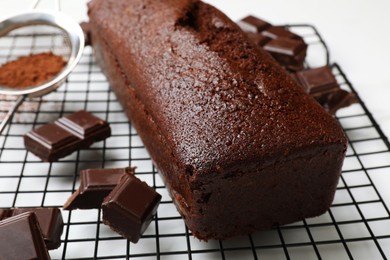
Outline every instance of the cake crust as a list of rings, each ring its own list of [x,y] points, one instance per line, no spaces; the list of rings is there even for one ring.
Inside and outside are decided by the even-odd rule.
[[[163,178],[176,206],[194,235],[202,239],[222,239],[244,234],[322,214],[331,204],[337,184],[346,148],[346,138],[338,123],[329,115],[266,53],[255,46],[239,28],[236,24],[215,8],[200,1],[184,0],[151,1],[143,0],[93,0],[89,5],[90,28],[92,41],[98,63],[102,68],[125,111],[139,134]]]

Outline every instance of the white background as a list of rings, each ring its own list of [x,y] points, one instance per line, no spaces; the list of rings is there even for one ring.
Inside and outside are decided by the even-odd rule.
[[[223,11],[235,21],[249,14],[257,16],[274,24],[283,24],[308,23],[314,25],[323,37],[330,50],[331,60],[339,64],[387,136],[390,136],[390,68],[389,64],[390,58],[390,0],[330,0],[326,1],[312,0],[298,0],[294,1],[282,0],[206,0]],[[61,0],[61,10],[79,21],[87,20],[86,9],[87,0]],[[0,0],[0,17],[7,16],[11,13],[20,11],[27,10],[33,1],[29,0]],[[373,178],[376,185],[381,192],[388,205],[390,205],[390,192],[387,187],[390,182],[390,172],[386,172]],[[53,0],[42,0],[39,8],[44,7],[54,8]]]

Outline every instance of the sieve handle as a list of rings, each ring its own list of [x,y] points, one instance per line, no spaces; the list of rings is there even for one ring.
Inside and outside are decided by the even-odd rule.
[[[0,134],[2,133],[5,127],[9,122],[12,118],[17,109],[22,103],[25,100],[26,96],[27,95],[20,95],[16,101],[13,106],[7,113],[0,125]]]
[[[33,0],[32,4],[31,5],[31,9],[36,9],[41,0]],[[56,11],[60,11],[61,7],[60,9],[60,0],[54,0],[55,9]]]

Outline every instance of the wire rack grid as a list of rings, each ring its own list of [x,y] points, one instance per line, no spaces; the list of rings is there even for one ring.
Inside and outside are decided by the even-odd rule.
[[[390,144],[362,101],[338,112],[336,116],[349,138],[349,147],[334,202],[328,212],[320,216],[270,230],[229,240],[202,242],[193,237],[176,210],[149,156],[136,132],[131,126],[104,76],[94,61],[92,48],[87,47],[81,61],[62,87],[47,96],[26,101],[15,115],[11,123],[0,137],[0,207],[61,207],[66,200],[79,186],[78,172],[82,169],[124,167],[130,165],[137,167],[137,176],[155,188],[163,197],[155,218],[138,243],[132,244],[101,223],[101,210],[84,210],[62,211],[65,224],[61,247],[50,252],[52,259],[246,259],[380,259],[390,257],[390,212],[372,180],[372,176],[378,171],[390,172]],[[80,109],[84,109],[108,121],[112,128],[112,136],[105,141],[97,143],[88,149],[81,150],[57,162],[44,163],[24,149],[23,136],[27,131]],[[303,36],[309,45],[306,67],[314,67],[325,64],[330,60],[325,43],[315,28],[309,25],[294,25],[287,27]],[[0,64],[21,55],[54,43],[50,35],[46,41],[27,41],[24,35],[11,35],[0,39]],[[338,64],[332,64],[333,72],[342,87],[356,93]],[[0,113],[5,114],[13,98],[0,96]]]

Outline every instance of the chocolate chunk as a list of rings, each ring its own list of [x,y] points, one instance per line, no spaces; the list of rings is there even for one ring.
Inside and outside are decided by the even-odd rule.
[[[283,38],[290,39],[294,39],[299,41],[303,41],[303,39],[298,35],[292,32],[281,26],[271,26],[261,32],[263,35],[268,37],[272,39]]]
[[[26,149],[33,153],[44,161],[54,161],[69,154],[73,152],[77,144],[81,142],[81,139],[78,138],[54,123],[49,123],[38,128],[34,129],[28,133],[24,136],[24,140]]]
[[[325,108],[330,114],[334,114],[341,108],[347,107],[353,104],[358,102],[357,98],[355,94],[342,89],[340,89],[333,93],[329,96],[329,99],[325,106]]]
[[[277,39],[272,39],[265,44],[263,48],[271,54],[280,64],[288,69],[295,70],[303,70],[303,63],[306,56],[307,46],[304,42],[293,39],[287,38],[275,38]]]
[[[56,123],[71,132],[75,135],[82,139],[93,135],[97,135],[99,136],[103,133],[107,132],[107,122],[95,116],[88,112],[83,110],[76,112],[65,117],[58,119]]]
[[[325,66],[317,68],[310,69],[298,72],[295,74],[298,81],[302,85],[306,92],[315,97],[323,96],[329,93],[333,93],[335,91],[339,89],[339,85],[331,70],[330,66]]]
[[[257,45],[261,47],[262,47],[268,42],[271,40],[270,38],[258,33],[248,32],[247,33],[248,37]]]
[[[16,216],[28,212],[34,212],[36,216],[40,226],[44,240],[46,244],[47,249],[51,250],[52,249],[57,249],[61,244],[61,237],[63,230],[63,219],[60,210],[57,208],[13,208],[11,209],[7,209],[9,215],[3,218]]]
[[[0,259],[14,260],[27,259],[38,259],[42,260],[50,258],[42,236],[41,230],[35,213],[31,212],[26,212],[0,221]]]
[[[77,191],[73,193],[64,205],[64,210],[81,209],[87,209],[100,208],[102,203],[104,199],[114,188],[118,183],[121,176],[126,173],[129,174],[134,174],[134,169],[136,168],[130,167],[125,168],[101,169],[88,169],[80,171],[80,185]]]
[[[11,210],[9,209],[0,209],[0,221],[10,216],[11,214]]]
[[[329,66],[318,67],[320,68],[309,69],[291,74],[296,80],[305,90],[309,94],[315,98],[329,113],[334,114],[336,113],[338,109],[349,106],[352,104],[357,102],[356,96],[352,93],[345,90],[341,89],[338,83]]]
[[[279,54],[283,54],[288,56],[294,59],[294,57],[299,55],[299,57],[303,55],[301,53],[306,51],[306,45],[301,42],[292,39],[282,38],[276,38],[278,39],[273,39],[268,42],[264,47],[264,49],[271,53]],[[300,57],[299,60],[301,59]]]
[[[162,196],[146,184],[131,174],[124,174],[121,178],[119,183],[113,190],[104,200],[102,205],[103,215],[103,223],[110,226],[110,228],[129,240],[134,243],[137,243],[140,237],[146,229],[152,220],[153,216],[156,212]]]
[[[241,29],[247,33],[248,37],[260,47],[261,47],[272,55],[279,64],[291,71],[298,71],[304,69],[304,63],[308,45],[304,42],[303,38],[296,34],[281,26],[274,26],[256,17],[248,16],[237,23],[241,28]]]
[[[108,123],[93,115],[88,112],[82,110],[59,119],[53,123],[49,123],[47,124],[32,130],[24,135],[24,142],[26,149],[45,161],[55,161],[72,153],[77,150],[87,148],[95,142],[103,140],[111,135],[111,130]]]
[[[263,20],[256,17],[250,15],[242,19],[237,23],[241,28],[243,31],[248,32],[260,32],[271,26],[269,23]]]

